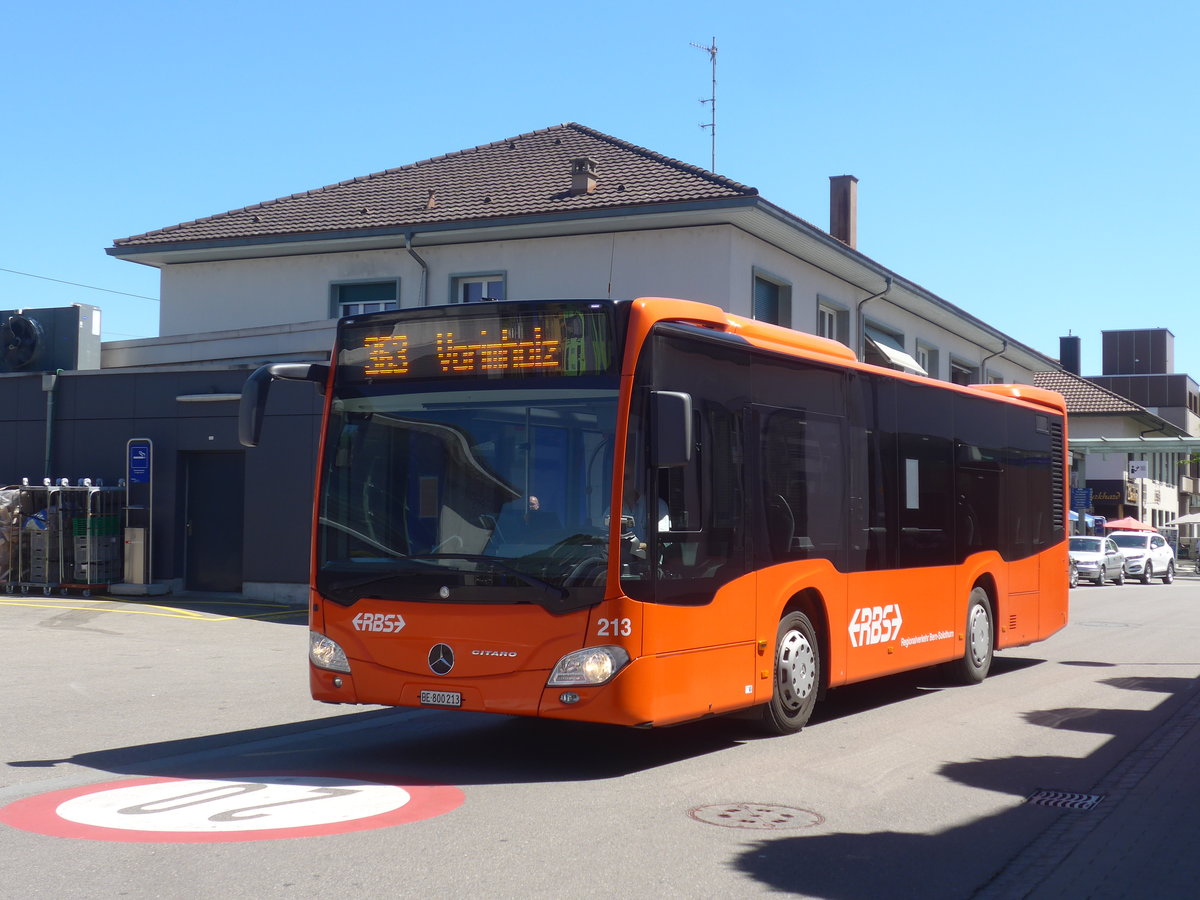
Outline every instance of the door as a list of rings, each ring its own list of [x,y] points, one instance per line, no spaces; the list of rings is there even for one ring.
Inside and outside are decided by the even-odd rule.
[[[185,491],[185,585],[188,590],[212,592],[241,592],[243,576],[244,457],[242,452],[184,453]]]

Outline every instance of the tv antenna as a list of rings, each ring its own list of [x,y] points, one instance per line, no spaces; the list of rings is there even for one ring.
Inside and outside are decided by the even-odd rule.
[[[704,46],[690,41],[690,45],[708,53],[710,57],[712,70],[712,92],[710,98],[698,100],[702,104],[710,104],[710,122],[699,126],[703,129],[709,129],[711,142],[711,158],[710,171],[716,172],[715,156],[716,157],[716,63],[718,49],[715,36],[714,36],[710,45]]]

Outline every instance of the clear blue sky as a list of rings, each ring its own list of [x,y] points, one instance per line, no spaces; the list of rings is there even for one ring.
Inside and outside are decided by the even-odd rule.
[[[157,298],[157,270],[106,257],[112,240],[572,120],[681,160],[709,167],[708,131],[709,57],[689,43],[718,43],[717,172],[757,188],[766,199],[821,227],[828,227],[828,175],[850,173],[859,177],[859,250],[1047,355],[1057,356],[1060,334],[1082,335],[1084,375],[1100,373],[1100,330],[1165,326],[1176,335],[1176,368],[1200,379],[1200,194],[1199,5],[1195,1],[1128,3],[1011,0],[1005,3],[733,3],[611,0],[606,3],[387,3],[374,0],[99,4],[68,0],[56,5],[19,4],[6,11],[0,85],[4,124],[0,154],[0,268]],[[0,309],[90,303],[103,307],[105,340],[156,335],[158,303],[0,271]]]

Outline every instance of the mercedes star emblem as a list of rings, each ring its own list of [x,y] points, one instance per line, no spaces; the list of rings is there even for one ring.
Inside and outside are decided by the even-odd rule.
[[[454,654],[452,648],[446,644],[440,643],[433,646],[428,655],[428,665],[433,673],[439,675],[446,675],[451,671],[454,665]]]

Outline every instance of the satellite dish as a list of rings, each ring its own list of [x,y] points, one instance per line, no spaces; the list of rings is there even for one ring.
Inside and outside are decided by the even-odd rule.
[[[0,321],[0,370],[15,372],[30,369],[38,358],[44,344],[43,330],[35,319],[20,313],[15,313]]]

